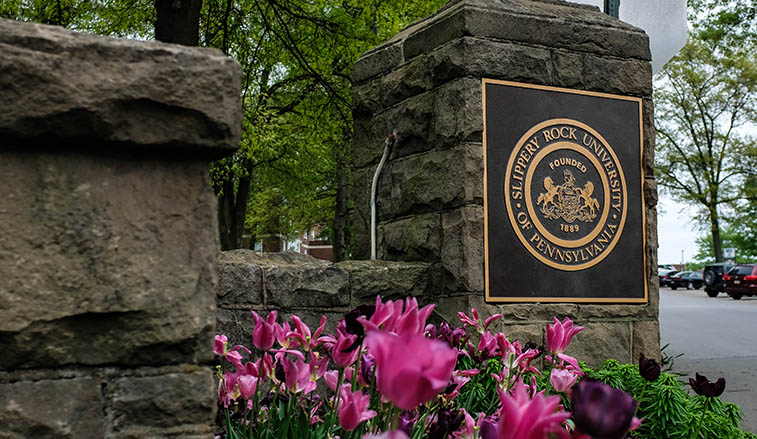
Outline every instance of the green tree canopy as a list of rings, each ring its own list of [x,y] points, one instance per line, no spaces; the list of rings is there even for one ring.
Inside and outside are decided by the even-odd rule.
[[[755,139],[750,134],[757,116],[757,60],[752,50],[754,14],[734,3],[718,0],[697,0],[690,2],[692,19],[695,24],[688,43],[665,67],[658,76],[655,90],[657,142],[656,164],[657,176],[660,185],[674,196],[698,207],[698,222],[707,228],[713,244],[713,258],[718,261],[723,261],[721,229],[725,218],[743,209],[745,202],[754,196],[755,168],[746,164],[755,153]],[[733,16],[752,16],[752,23],[734,22]]]

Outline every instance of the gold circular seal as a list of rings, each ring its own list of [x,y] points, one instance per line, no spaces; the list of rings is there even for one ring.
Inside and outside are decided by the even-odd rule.
[[[609,255],[621,236],[626,217],[627,205],[627,188],[621,164],[611,146],[598,132],[582,122],[570,119],[551,119],[535,125],[519,139],[508,160],[505,178],[505,204],[511,224],[520,241],[533,256],[548,266],[565,271],[576,271],[592,267]]]

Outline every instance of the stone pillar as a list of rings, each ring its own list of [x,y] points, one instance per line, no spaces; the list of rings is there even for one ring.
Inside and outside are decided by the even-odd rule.
[[[383,172],[378,189],[378,251],[380,259],[425,261],[439,265],[443,276],[436,299],[440,316],[452,320],[457,312],[474,306],[489,313],[502,312],[505,333],[543,344],[545,324],[554,316],[569,316],[587,327],[572,347],[572,353],[597,362],[610,357],[632,362],[640,354],[659,357],[656,210],[657,190],[653,175],[654,133],[652,114],[652,73],[648,38],[643,31],[603,14],[598,8],[555,0],[509,0],[505,1],[463,0],[446,5],[436,14],[410,26],[390,40],[364,54],[354,67],[353,114],[355,123],[354,140],[356,257],[367,258],[370,247],[370,184],[388,132],[395,130],[400,138]],[[644,150],[646,221],[646,254],[649,295],[648,305],[538,304],[484,305],[484,236],[481,78],[489,78],[641,97],[644,101]]]
[[[56,27],[0,20],[0,218],[0,437],[144,438],[148,437],[213,438],[216,407],[212,346],[215,329],[218,241],[215,197],[209,185],[209,161],[234,152],[239,142],[241,124],[239,64],[214,50],[120,40],[78,34]]]

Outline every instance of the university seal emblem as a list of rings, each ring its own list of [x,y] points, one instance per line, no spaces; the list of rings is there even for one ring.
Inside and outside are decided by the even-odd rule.
[[[627,186],[621,165],[611,146],[599,133],[584,123],[569,119],[553,119],[538,124],[526,132],[516,144],[508,160],[505,179],[505,202],[510,222],[520,241],[531,254],[546,265],[560,270],[573,271],[587,269],[601,262],[613,249],[621,235],[626,218],[627,202]]]

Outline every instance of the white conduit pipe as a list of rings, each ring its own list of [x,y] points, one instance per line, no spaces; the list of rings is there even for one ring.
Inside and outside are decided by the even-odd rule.
[[[376,200],[378,180],[382,169],[396,140],[396,132],[392,131],[386,138],[384,151],[373,177],[371,189],[371,198],[370,202],[371,208],[371,260],[375,260],[377,256],[376,243],[376,235],[377,231],[376,218]]]

